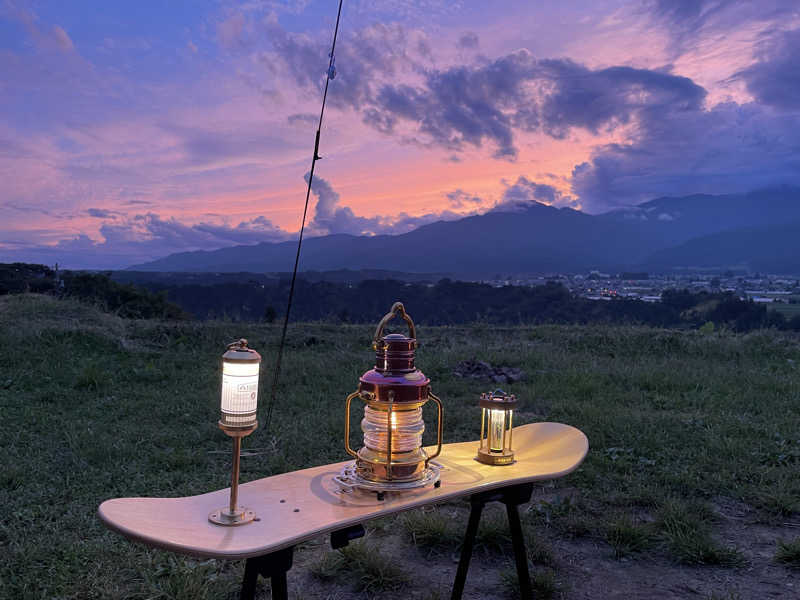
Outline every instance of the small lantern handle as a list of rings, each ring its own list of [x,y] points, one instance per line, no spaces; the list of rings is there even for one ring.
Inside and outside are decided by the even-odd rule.
[[[415,327],[414,323],[410,316],[406,312],[404,306],[401,302],[395,302],[390,311],[381,320],[378,325],[374,336],[373,347],[377,350],[378,343],[383,336],[383,331],[388,322],[390,321],[399,314],[408,325],[411,338],[415,340],[415,348],[417,345]]]

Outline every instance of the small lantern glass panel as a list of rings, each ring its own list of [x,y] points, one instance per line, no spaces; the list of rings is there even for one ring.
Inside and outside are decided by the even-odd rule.
[[[514,454],[512,448],[512,423],[513,411],[516,407],[517,403],[515,396],[507,394],[500,389],[490,393],[481,394],[480,405],[482,411],[480,444],[476,459],[480,462],[492,465],[506,465],[514,462]]]

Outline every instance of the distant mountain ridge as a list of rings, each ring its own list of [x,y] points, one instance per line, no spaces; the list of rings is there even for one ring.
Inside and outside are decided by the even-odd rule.
[[[301,270],[374,269],[419,273],[436,272],[477,275],[501,272],[573,272],[595,268],[612,270],[643,266],[671,269],[689,264],[724,267],[735,264],[757,264],[759,269],[777,272],[798,262],[784,259],[787,252],[800,256],[800,235],[793,238],[785,224],[800,223],[800,187],[775,187],[738,195],[695,195],[678,198],[661,197],[635,206],[598,215],[533,203],[450,221],[435,222],[401,235],[360,236],[337,234],[305,239],[301,259]],[[165,271],[264,272],[284,271],[293,263],[296,241],[178,253],[129,269],[143,271]],[[762,245],[757,257],[729,240],[748,239],[745,230],[759,229],[758,239],[769,239],[772,227],[785,243]],[[728,251],[713,252],[709,245],[725,241]],[[692,260],[692,252],[704,252],[708,258]],[[713,237],[727,231],[732,237]]]

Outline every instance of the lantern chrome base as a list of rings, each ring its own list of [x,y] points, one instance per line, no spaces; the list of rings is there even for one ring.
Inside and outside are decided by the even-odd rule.
[[[501,452],[492,452],[483,447],[478,449],[476,460],[484,464],[499,466],[500,465],[511,465],[514,461],[514,453],[509,450],[504,450]]]
[[[339,475],[332,479],[343,492],[351,492],[357,489],[364,491],[377,493],[382,500],[383,493],[390,491],[405,491],[429,486],[440,487],[440,472],[443,466],[433,461],[429,461],[428,467],[423,470],[420,478],[409,481],[374,481],[366,479],[358,474],[355,462],[350,462],[343,467]]]
[[[229,526],[237,526],[249,523],[256,519],[256,515],[255,511],[245,508],[239,508],[235,511],[231,513],[227,507],[218,509],[209,514],[208,518],[210,522],[218,525]]]

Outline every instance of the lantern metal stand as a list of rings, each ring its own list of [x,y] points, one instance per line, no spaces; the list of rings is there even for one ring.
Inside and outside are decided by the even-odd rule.
[[[485,393],[481,395],[479,404],[482,410],[480,443],[476,458],[481,463],[492,465],[507,465],[514,463],[514,454],[512,448],[512,437],[513,433],[512,424],[513,411],[518,404],[515,395],[509,395],[499,389],[491,393]]]
[[[259,426],[256,417],[259,372],[261,357],[257,352],[247,346],[247,340],[241,339],[229,345],[223,357],[223,371],[221,409],[221,418],[217,425],[233,440],[231,483],[229,505],[209,513],[208,520],[216,525],[237,526],[251,522],[257,518],[255,512],[245,507],[238,506],[238,482],[239,478],[241,442],[242,438],[252,433]]]
[[[344,467],[335,481],[344,492],[359,489],[376,493],[379,500],[384,500],[384,492],[409,490],[430,485],[438,487],[440,466],[431,461],[440,454],[442,445],[443,411],[441,400],[432,393],[429,379],[415,365],[415,351],[418,346],[414,324],[401,302],[396,302],[378,325],[374,337],[373,345],[376,355],[376,367],[360,376],[358,389],[346,398],[345,449],[356,460]],[[422,448],[422,437],[425,427],[422,415],[422,407],[431,398],[438,406],[437,449],[431,456]],[[364,446],[356,452],[350,448],[350,405],[356,397],[366,403],[361,427],[364,434]],[[408,325],[410,337],[400,334],[384,334],[384,327],[396,316],[400,316]]]

